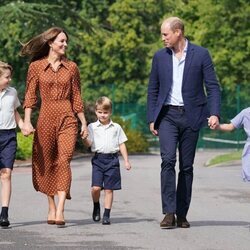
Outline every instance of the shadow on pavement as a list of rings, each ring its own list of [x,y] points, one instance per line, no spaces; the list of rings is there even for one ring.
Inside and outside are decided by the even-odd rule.
[[[250,222],[242,221],[221,221],[215,220],[217,221],[209,220],[211,221],[207,220],[208,221],[203,220],[205,221],[191,221],[190,223],[192,227],[199,227],[216,226],[248,226],[248,227],[250,226]]]
[[[142,222],[149,222],[156,221],[157,220],[144,218],[145,219],[139,219],[135,217],[113,217],[115,218],[111,218],[111,223],[114,224],[119,224],[124,223],[128,224]],[[99,224],[102,222],[93,222],[93,220],[91,219],[85,219],[81,220],[66,220],[66,223],[65,228],[70,227],[85,225],[95,224]],[[29,226],[42,224],[41,225],[47,224],[47,222],[45,221],[29,221],[27,222],[19,222],[11,224],[12,225],[8,228],[15,228]],[[55,225],[47,225],[52,227]]]

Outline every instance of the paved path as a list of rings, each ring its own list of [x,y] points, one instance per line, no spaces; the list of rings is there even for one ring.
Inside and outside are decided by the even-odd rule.
[[[160,229],[159,223],[162,219],[160,195],[160,155],[140,155],[130,156],[133,168],[130,172],[122,169],[123,189],[116,192],[112,212],[112,225],[104,226],[91,220],[92,206],[90,195],[90,183],[91,169],[89,157],[75,160],[72,163],[73,180],[72,187],[72,200],[66,203],[65,216],[67,220],[66,228],[59,228],[46,224],[47,202],[45,196],[34,191],[31,181],[31,168],[15,168],[13,174],[13,192],[10,211],[11,229],[0,229],[0,249],[110,249],[159,249],[175,250],[180,249],[191,250],[244,250],[250,249],[250,232],[249,228],[250,216],[250,192],[249,183],[242,182],[240,176],[240,165],[236,165],[210,168],[204,167],[204,163],[212,156],[219,153],[219,151],[199,151],[196,156],[192,203],[188,217],[191,224],[191,229],[182,229],[178,228],[170,230]]]

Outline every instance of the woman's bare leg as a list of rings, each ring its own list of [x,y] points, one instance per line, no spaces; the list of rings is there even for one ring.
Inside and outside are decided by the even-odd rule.
[[[48,196],[48,208],[49,206],[48,215],[48,223],[50,220],[52,225],[53,223],[56,219],[56,206],[54,198],[54,196],[49,196],[48,194],[47,198]]]
[[[58,191],[58,203],[56,211],[56,221],[62,222],[61,221],[65,222],[64,221],[64,209],[66,197],[66,192],[64,191]]]

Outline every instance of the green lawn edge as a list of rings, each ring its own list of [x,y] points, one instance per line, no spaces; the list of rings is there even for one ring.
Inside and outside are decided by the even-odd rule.
[[[241,160],[242,150],[238,151],[232,152],[226,154],[218,155],[211,159],[206,163],[206,166],[209,167],[217,165],[221,165],[221,164],[230,162],[232,161]]]

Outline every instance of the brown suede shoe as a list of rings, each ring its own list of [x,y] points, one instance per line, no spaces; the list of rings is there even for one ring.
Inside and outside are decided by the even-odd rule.
[[[177,215],[177,227],[185,228],[189,228],[190,226],[190,224],[185,217],[178,217]]]
[[[170,229],[175,227],[175,215],[172,213],[168,213],[170,214],[166,214],[164,218],[160,224],[160,226],[161,228]]]

